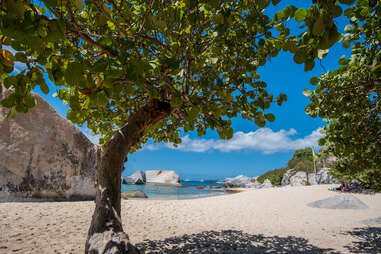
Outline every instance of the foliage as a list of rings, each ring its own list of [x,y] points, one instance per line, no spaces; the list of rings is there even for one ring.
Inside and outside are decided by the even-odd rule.
[[[294,169],[297,171],[303,171],[308,173],[313,172],[314,168],[313,160],[313,156],[311,148],[306,148],[304,149],[300,149],[296,151],[295,152],[293,156],[288,162],[288,168],[290,169]]]
[[[311,102],[306,109],[307,113],[313,117],[320,116],[329,124],[323,128],[326,136],[319,141],[319,145],[326,146],[329,153],[341,159],[336,164],[335,169],[332,173],[343,179],[350,179],[357,178],[366,183],[380,185],[381,147],[381,109],[380,105],[381,85],[381,6],[379,1],[363,1],[346,10],[345,14],[350,20],[351,25],[346,25],[343,46],[351,48],[351,56],[347,59],[344,55],[338,62],[342,65],[337,69],[327,73],[318,78],[310,79],[314,85],[318,84],[315,90],[310,95]]]
[[[269,179],[272,185],[277,186],[277,185],[281,185],[281,181],[284,175],[288,169],[286,168],[282,168],[280,169],[275,169],[267,172],[258,177],[257,180],[258,182],[262,183],[267,179]]]
[[[267,84],[261,80],[256,70],[281,50],[292,52],[296,63],[305,63],[305,71],[313,68],[315,58],[325,57],[327,50],[341,37],[333,20],[342,14],[341,4],[351,4],[355,1],[335,1],[325,0],[315,1],[308,10],[291,6],[277,12],[272,18],[262,12],[271,5],[276,6],[280,0],[242,1],[153,1],[45,0],[37,2],[29,0],[5,0],[0,3],[0,30],[2,50],[0,65],[1,79],[7,88],[12,88],[14,92],[1,103],[10,109],[9,119],[19,112],[26,112],[36,104],[30,91],[38,85],[45,94],[49,91],[45,78],[60,87],[55,95],[71,107],[66,116],[74,123],[87,125],[94,133],[102,135],[101,143],[105,145],[115,131],[125,125],[129,117],[154,100],[171,103],[171,114],[146,132],[139,145],[151,138],[157,141],[180,143],[180,129],[185,132],[197,130],[198,135],[204,135],[207,128],[216,129],[222,139],[231,138],[233,134],[230,118],[241,116],[254,122],[261,127],[275,119],[274,115],[267,112],[272,103],[282,104],[287,99],[283,93],[276,97],[266,91]],[[303,32],[297,36],[291,34],[286,22],[290,17],[301,23]],[[25,70],[12,75],[15,63],[25,63]]]

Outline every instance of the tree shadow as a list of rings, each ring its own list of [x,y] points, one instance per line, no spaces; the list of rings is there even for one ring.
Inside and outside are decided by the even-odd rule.
[[[377,254],[381,253],[381,227],[366,227],[362,228],[356,228],[351,231],[344,233],[352,236],[356,238],[357,240],[353,242],[350,246],[343,246],[347,249],[352,253],[362,253]]]
[[[314,253],[340,253],[330,249],[323,249],[308,243],[306,239],[293,236],[284,237],[272,236],[268,237],[261,235],[254,235],[235,230],[228,230],[224,231],[205,231],[200,233],[189,235],[185,235],[178,237],[173,237],[162,240],[153,241],[147,240],[137,244],[136,247],[144,253],[221,253],[237,254],[268,253],[292,254],[303,253],[311,254]]]

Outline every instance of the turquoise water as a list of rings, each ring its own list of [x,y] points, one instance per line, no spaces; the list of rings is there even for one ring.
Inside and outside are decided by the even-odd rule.
[[[183,185],[181,187],[169,186],[164,186],[148,184],[144,185],[130,185],[122,184],[122,193],[131,190],[140,190],[144,192],[150,199],[186,199],[206,197],[226,194],[223,189],[213,190],[215,189],[198,189],[197,186],[222,186],[224,185],[215,182],[211,182],[205,181],[206,182],[192,181],[185,181],[180,183]]]

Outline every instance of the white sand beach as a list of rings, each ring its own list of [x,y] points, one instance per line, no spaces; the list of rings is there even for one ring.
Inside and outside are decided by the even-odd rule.
[[[373,229],[361,223],[362,220],[381,217],[381,194],[370,195],[358,194],[350,194],[359,199],[370,208],[363,210],[347,210],[314,208],[307,206],[308,203],[337,195],[349,195],[332,192],[327,190],[330,185],[291,187],[251,190],[236,194],[189,200],[122,200],[122,218],[125,231],[129,234],[131,242],[144,249],[148,253],[152,250],[176,253],[248,253],[318,253],[348,253],[368,246],[355,243],[362,240],[352,233],[359,227],[365,235],[368,230],[379,230],[381,225],[373,225]],[[83,253],[85,241],[95,202],[30,202],[28,203],[0,203],[0,253]]]

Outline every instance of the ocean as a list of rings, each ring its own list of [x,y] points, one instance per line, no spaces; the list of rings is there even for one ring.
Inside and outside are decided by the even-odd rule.
[[[150,184],[140,185],[122,184],[122,192],[133,190],[141,190],[147,195],[149,199],[187,199],[207,197],[226,194],[223,188],[219,189],[207,189],[205,188],[201,189],[196,187],[201,186],[205,187],[208,186],[223,186],[223,184],[212,181],[181,181],[182,187],[170,186],[165,186]]]

